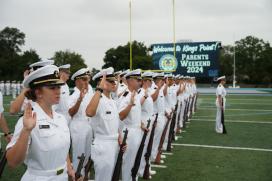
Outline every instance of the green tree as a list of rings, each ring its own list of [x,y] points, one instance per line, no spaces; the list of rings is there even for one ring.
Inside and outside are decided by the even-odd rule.
[[[118,70],[124,70],[129,68],[130,66],[130,44],[128,43],[125,45],[121,45],[116,48],[110,48],[110,49],[106,51],[104,59],[105,64],[101,67],[103,68],[112,67],[117,71]],[[148,53],[148,48],[141,42],[133,41],[132,46],[132,57],[133,61],[132,68],[135,69],[139,68],[145,70],[154,68],[153,67],[152,58]]]
[[[66,64],[70,64],[71,66],[71,73],[73,73],[82,68],[87,67],[86,63],[85,65],[85,60],[81,57],[83,56],[75,52],[68,50],[64,50],[66,51],[59,51],[55,52],[54,56],[53,57],[54,60],[56,65],[58,66]]]
[[[236,63],[238,75],[239,75],[241,79],[247,83],[271,83],[272,75],[271,71],[272,65],[272,51],[269,43],[264,41],[263,39],[259,39],[255,37],[251,36],[248,36],[236,42],[236,59],[237,59]]]

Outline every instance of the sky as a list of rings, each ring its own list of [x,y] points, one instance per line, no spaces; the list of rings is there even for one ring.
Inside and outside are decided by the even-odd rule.
[[[0,0],[0,31],[7,26],[11,27],[15,27],[26,34],[25,45],[21,48],[24,50],[35,49],[40,57],[44,59],[51,58],[57,50],[70,50],[81,54],[90,68],[94,68],[101,69],[106,51],[111,48],[126,44],[129,40],[129,0],[22,0]],[[238,40],[247,36],[252,35],[272,43],[272,0],[175,0],[176,18],[176,40],[182,40],[203,41],[221,41],[223,46],[233,44],[234,40]],[[132,39],[143,42],[148,46],[155,43],[167,43],[173,41],[172,0],[132,0]]]

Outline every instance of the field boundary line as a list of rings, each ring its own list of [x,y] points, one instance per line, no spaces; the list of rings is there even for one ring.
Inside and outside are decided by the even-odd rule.
[[[223,146],[207,145],[191,144],[183,144],[174,143],[171,145],[175,146],[178,146],[193,147],[211,148],[219,149],[223,149],[238,150],[256,151],[268,152],[272,152],[272,149],[267,149],[257,148],[241,147],[237,147]]]

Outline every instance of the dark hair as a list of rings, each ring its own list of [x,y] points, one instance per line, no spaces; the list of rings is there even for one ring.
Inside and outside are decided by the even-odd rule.
[[[29,89],[29,90],[25,92],[25,97],[30,100],[35,101],[37,100],[37,95],[36,97],[35,90],[37,89]]]

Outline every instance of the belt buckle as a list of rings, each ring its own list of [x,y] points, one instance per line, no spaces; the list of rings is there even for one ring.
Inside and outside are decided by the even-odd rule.
[[[56,176],[57,175],[59,175],[63,173],[64,171],[63,167],[62,169],[57,170]]]

